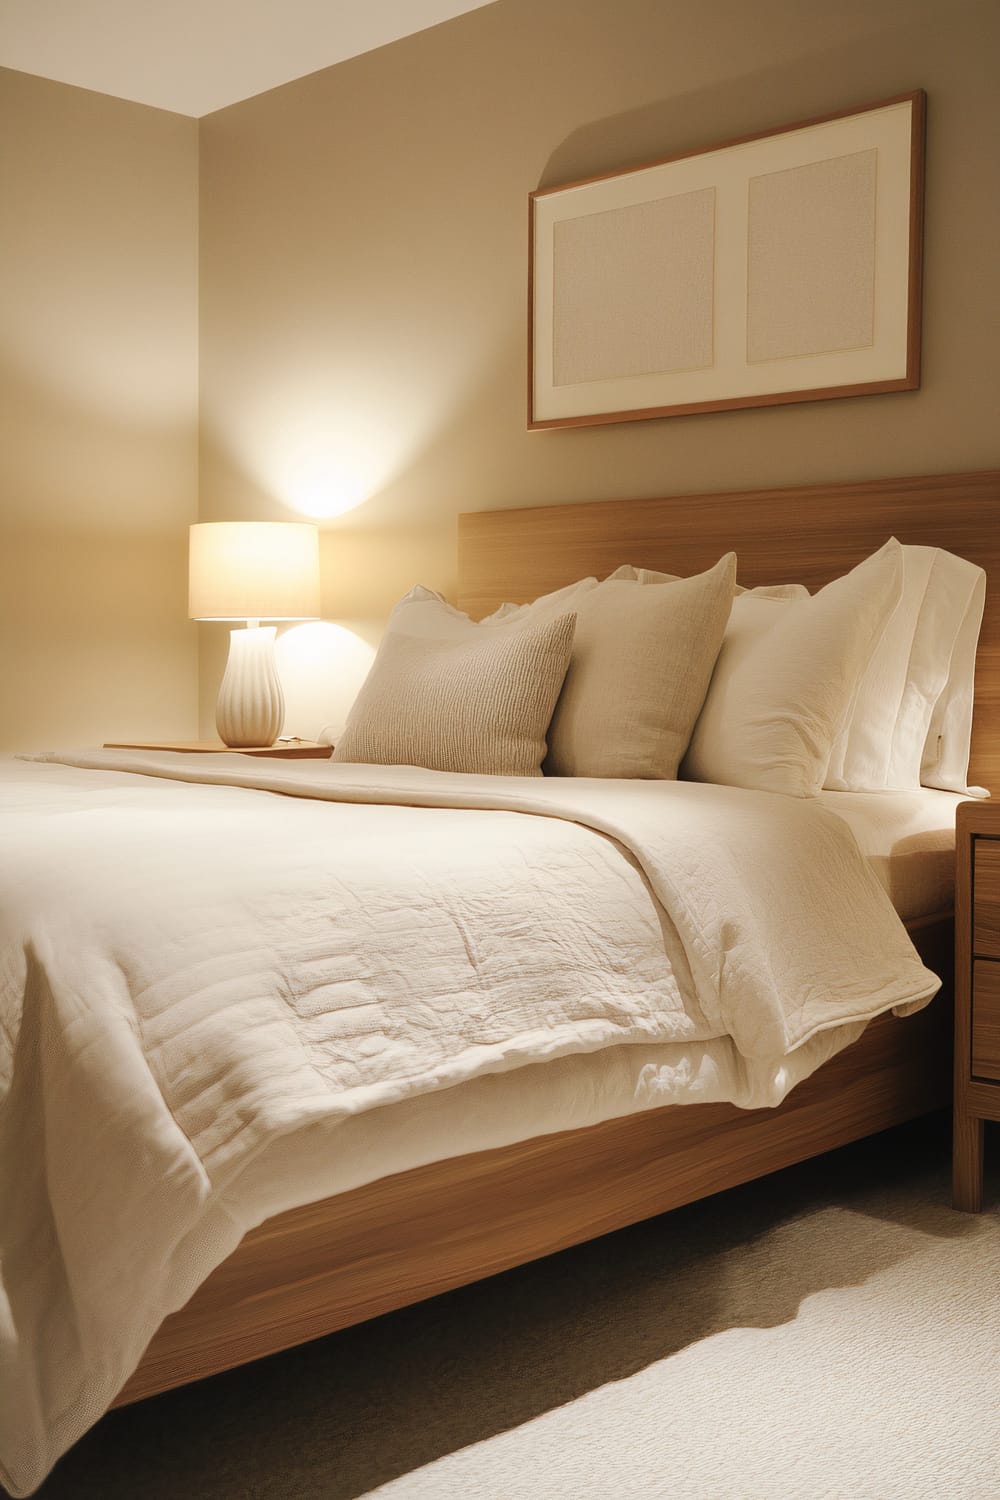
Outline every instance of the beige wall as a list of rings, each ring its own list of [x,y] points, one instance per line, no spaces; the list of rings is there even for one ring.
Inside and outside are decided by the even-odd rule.
[[[975,468],[1000,465],[1000,368],[996,331],[1000,190],[995,101],[1000,9],[992,0],[847,0],[836,6],[793,0],[498,0],[497,4],[206,118],[201,125],[201,515],[207,518],[346,512],[329,522],[326,550],[326,614],[374,641],[392,600],[416,578],[448,591],[454,586],[454,518],[463,509]],[[916,88],[929,91],[924,388],[912,393],[551,432],[525,431],[526,200],[529,190]],[[302,733],[343,716],[364,652],[346,658],[332,633],[327,650],[312,637],[314,690],[294,697],[288,727]],[[208,715],[221,663],[218,629],[203,653],[202,707]]]
[[[0,750],[93,743],[115,736],[191,735],[196,728],[197,628],[186,620],[186,527],[197,506],[197,121],[14,72],[0,69],[0,679]]]

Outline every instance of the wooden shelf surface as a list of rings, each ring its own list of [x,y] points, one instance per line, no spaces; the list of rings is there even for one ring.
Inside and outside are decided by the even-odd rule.
[[[305,740],[278,742],[270,746],[230,747],[219,741],[194,741],[162,742],[105,742],[104,748],[113,748],[201,754],[237,753],[265,758],[298,758],[325,759],[331,757],[333,746]]]

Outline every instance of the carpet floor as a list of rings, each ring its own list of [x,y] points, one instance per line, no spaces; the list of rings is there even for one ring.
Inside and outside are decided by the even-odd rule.
[[[60,1463],[38,1500],[632,1500],[998,1500],[1000,1482],[1000,1129],[988,1137],[988,1207],[981,1217],[954,1214],[949,1205],[949,1119],[936,1116],[548,1259],[226,1375],[109,1415]]]

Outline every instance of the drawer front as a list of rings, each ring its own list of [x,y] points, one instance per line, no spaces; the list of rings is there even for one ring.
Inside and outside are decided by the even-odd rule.
[[[978,960],[973,967],[972,1046],[972,1074],[977,1077],[1000,1081],[1000,963]]]
[[[974,842],[974,884],[973,953],[978,956],[1000,958],[1000,840],[976,838]]]

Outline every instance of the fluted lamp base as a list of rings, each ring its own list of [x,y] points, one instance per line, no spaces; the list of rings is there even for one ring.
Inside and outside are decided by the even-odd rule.
[[[217,702],[216,728],[223,743],[233,748],[270,746],[281,731],[284,715],[284,700],[276,669],[274,647],[276,628],[272,626],[251,626],[231,630],[229,655]]]

